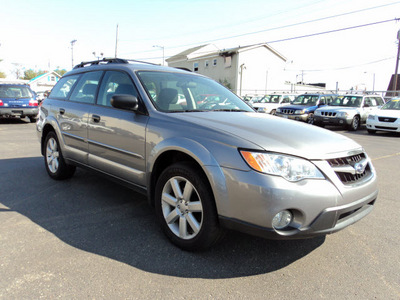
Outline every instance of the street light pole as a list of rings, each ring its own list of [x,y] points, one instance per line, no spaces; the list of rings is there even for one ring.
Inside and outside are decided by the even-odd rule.
[[[163,56],[162,60],[162,64],[164,67],[164,46],[154,45],[153,47],[161,48],[162,50],[163,55],[161,56]]]
[[[74,68],[74,64],[73,53],[73,47],[75,43],[77,40],[75,39],[70,42],[71,44],[71,52],[72,64],[72,68]]]
[[[398,45],[398,49],[396,61],[396,64],[394,78],[394,89],[393,87],[394,92],[394,96],[397,96],[397,83],[398,71],[398,67],[400,51],[400,29],[397,34]]]

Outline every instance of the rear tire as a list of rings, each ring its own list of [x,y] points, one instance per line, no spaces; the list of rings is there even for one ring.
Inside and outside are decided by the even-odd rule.
[[[171,165],[164,170],[157,181],[155,193],[155,203],[156,215],[165,234],[173,244],[184,250],[190,251],[203,250],[209,248],[218,240],[221,235],[221,230],[218,223],[218,218],[213,195],[208,182],[204,175],[192,164],[183,162]]]
[[[60,180],[65,179],[72,177],[75,171],[75,166],[69,165],[64,160],[56,134],[51,130],[47,135],[45,139],[44,150],[44,159],[46,170],[50,177],[56,180]]]

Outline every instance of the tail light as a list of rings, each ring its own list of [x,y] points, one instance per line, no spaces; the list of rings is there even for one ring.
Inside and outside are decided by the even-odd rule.
[[[38,106],[38,101],[31,99],[29,102],[29,106],[36,107]]]
[[[4,104],[2,100],[0,98],[0,106],[4,106]]]

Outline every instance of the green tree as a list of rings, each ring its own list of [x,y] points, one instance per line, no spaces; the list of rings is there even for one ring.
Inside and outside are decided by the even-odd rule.
[[[61,76],[63,76],[67,71],[64,69],[56,69],[55,72]]]
[[[38,70],[40,71],[35,71],[31,69],[24,71],[24,75],[23,79],[28,80],[30,80],[36,77],[45,73],[46,73],[46,71]]]

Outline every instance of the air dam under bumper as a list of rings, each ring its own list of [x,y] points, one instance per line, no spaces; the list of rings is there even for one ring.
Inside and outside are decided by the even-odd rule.
[[[376,176],[375,174],[365,182],[356,186],[352,186],[348,192],[345,186],[337,188],[330,180],[304,180],[293,184],[280,177],[257,173],[253,171],[247,172],[235,170],[224,169],[229,197],[229,207],[219,206],[217,201],[217,207],[219,211],[219,219],[221,226],[254,235],[270,239],[295,239],[306,238],[334,233],[360,220],[371,212],[378,194]],[[293,222],[283,230],[277,230],[272,227],[272,218],[281,210],[289,210],[293,215]]]

